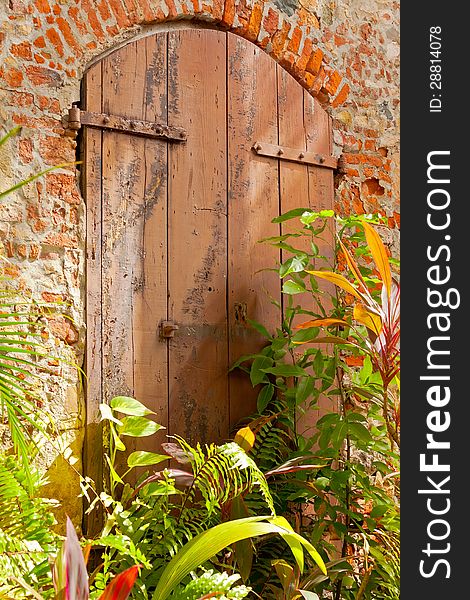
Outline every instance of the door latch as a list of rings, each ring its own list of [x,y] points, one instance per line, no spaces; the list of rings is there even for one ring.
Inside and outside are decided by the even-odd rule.
[[[175,334],[175,333],[179,328],[178,324],[177,326],[173,321],[163,321],[161,324],[161,336],[164,338],[173,338]]]

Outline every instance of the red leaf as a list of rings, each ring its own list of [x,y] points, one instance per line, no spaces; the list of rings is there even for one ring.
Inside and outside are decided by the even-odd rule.
[[[143,565],[136,565],[131,567],[118,575],[113,579],[98,600],[126,600],[130,593],[137,577],[139,573],[139,569]]]

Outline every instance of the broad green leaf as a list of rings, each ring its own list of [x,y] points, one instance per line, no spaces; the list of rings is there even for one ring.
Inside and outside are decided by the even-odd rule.
[[[122,422],[114,416],[112,411],[109,405],[102,403],[99,405],[99,409],[101,414],[101,420],[108,420],[113,422],[120,426],[122,425]]]
[[[272,366],[274,361],[270,358],[265,356],[258,356],[253,362],[250,371],[250,379],[253,386],[263,382],[268,382],[268,379],[264,370],[264,369]]]
[[[316,593],[306,590],[299,590],[300,594],[302,595],[305,600],[320,600],[318,595]]]
[[[168,455],[162,455],[146,451],[135,451],[130,454],[127,460],[127,463],[130,468],[141,466],[148,466],[158,464],[169,459]]]
[[[371,434],[367,428],[362,423],[356,422],[350,422],[348,425],[348,432],[359,440],[363,442],[368,442],[372,440]]]
[[[164,427],[144,417],[136,416],[127,416],[122,419],[122,425],[118,427],[119,434],[134,437],[144,437],[152,435]]]
[[[283,283],[282,291],[286,294],[294,295],[296,294],[305,292],[306,290],[305,286],[291,280],[288,280]]]
[[[290,377],[291,376],[307,376],[308,374],[306,370],[296,365],[283,364],[273,367],[261,369],[266,373],[269,373],[278,376]]]
[[[146,407],[141,403],[137,400],[131,397],[121,396],[112,398],[110,405],[114,410],[127,415],[136,416],[143,416],[155,413]]]
[[[297,273],[303,271],[308,264],[309,263],[309,259],[308,255],[304,253],[304,254],[297,255],[290,258],[281,265],[279,271],[279,275],[281,279],[291,273]]]
[[[303,377],[298,379],[298,383],[296,387],[296,395],[295,399],[297,405],[301,404],[307,400],[307,399],[313,392],[315,384],[314,383],[314,379],[311,377]]]
[[[294,334],[291,339],[292,343],[296,344],[305,343],[313,341],[316,341],[319,331],[318,327],[311,327],[307,329],[302,329]]]
[[[359,299],[361,299],[361,295],[359,293],[351,283],[343,276],[339,274],[329,271],[306,271],[310,274],[330,282]]]
[[[264,386],[261,390],[258,396],[257,401],[257,409],[261,414],[265,410],[272,398],[274,394],[274,387],[271,383]]]
[[[390,267],[388,259],[388,255],[385,247],[379,235],[373,227],[364,221],[362,224],[364,228],[367,243],[370,249],[373,258],[387,292],[388,297],[390,297],[392,280]]]
[[[309,212],[309,208],[298,208],[291,210],[271,220],[272,223],[281,223],[294,218],[302,216],[305,212]]]
[[[297,559],[298,542],[306,549],[323,572],[327,572],[322,558],[311,544],[304,538],[291,530],[290,526],[284,527],[278,524],[283,522],[279,517],[276,525],[271,517],[250,517],[248,518],[225,522],[199,534],[186,544],[171,560],[160,575],[152,600],[166,600],[188,574],[222,550],[238,541],[252,537],[276,533],[282,536],[292,549],[293,543]]]

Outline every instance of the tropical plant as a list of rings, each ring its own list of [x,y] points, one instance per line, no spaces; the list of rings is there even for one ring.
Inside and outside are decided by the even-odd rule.
[[[101,535],[90,543],[99,549],[103,567],[92,578],[92,597],[97,598],[116,570],[140,564],[142,569],[133,592],[133,597],[165,600],[173,594],[180,594],[186,585],[190,584],[189,575],[207,562],[212,569],[236,569],[238,565],[210,560],[224,549],[253,537],[277,534],[289,545],[299,569],[304,569],[303,547],[324,571],[323,561],[312,545],[296,533],[285,519],[275,516],[273,502],[265,477],[255,463],[236,442],[231,442],[218,446],[214,444],[191,446],[178,436],[163,446],[165,454],[137,451],[128,455],[126,474],[117,474],[117,452],[125,452],[125,436],[146,437],[162,428],[150,419],[152,412],[134,398],[116,397],[107,405],[101,406],[102,416],[109,426],[110,451],[107,457],[110,470],[110,493],[102,493],[91,502],[90,511],[103,504],[106,515],[106,521]],[[238,518],[232,509],[243,496],[255,491],[259,493],[266,516],[257,516]],[[124,479],[133,468],[160,464],[170,458],[180,464],[181,468],[168,468],[141,475],[133,487]],[[92,491],[88,483],[83,490],[90,497]],[[233,520],[221,522],[232,514]]]
[[[399,285],[392,277],[385,248],[371,223],[380,224],[378,220],[354,217],[334,220],[338,225],[337,264],[321,268],[328,260],[319,253],[319,240],[327,230],[333,212],[296,209],[273,220],[281,225],[289,219],[300,218],[300,228],[263,241],[282,249],[284,262],[277,266],[284,294],[282,326],[272,334],[260,323],[251,323],[266,339],[266,347],[258,354],[241,357],[233,367],[246,370],[254,386],[259,386],[258,411],[241,431],[249,453],[265,472],[277,511],[286,515],[319,550],[328,567],[328,578],[321,573],[301,578],[294,565],[278,562],[284,558],[274,543],[259,544],[249,583],[261,597],[266,593],[282,598],[305,591],[330,591],[335,599],[394,597],[386,594],[395,584],[383,550],[385,536],[395,540],[398,533],[398,456],[395,452],[399,442]],[[298,430],[305,411],[317,410],[320,397],[324,413],[311,430]],[[340,293],[331,295],[331,283]],[[330,398],[330,409],[326,409],[325,398]]]
[[[60,537],[52,531],[55,521],[52,510],[55,504],[52,500],[40,498],[40,488],[46,482],[37,469],[31,467],[29,475],[32,485],[31,489],[25,469],[14,457],[0,453],[0,598],[4,594],[16,598],[31,597],[27,589],[38,589],[51,587],[49,559],[56,551]],[[44,597],[49,599],[50,595],[46,592]]]

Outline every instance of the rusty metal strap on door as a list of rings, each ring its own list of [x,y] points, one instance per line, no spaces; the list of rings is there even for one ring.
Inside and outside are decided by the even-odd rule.
[[[252,147],[255,153],[259,155],[283,160],[333,169],[337,169],[338,165],[338,159],[333,156],[291,148],[284,146],[270,144],[262,142],[255,142]]]
[[[77,106],[69,109],[67,122],[66,123],[66,129],[72,132],[77,132],[81,126],[85,126],[103,129],[151,138],[165,139],[169,141],[180,142],[185,141],[187,137],[186,131],[182,128],[169,126],[161,123],[132,119],[115,115],[85,111],[80,110]]]

